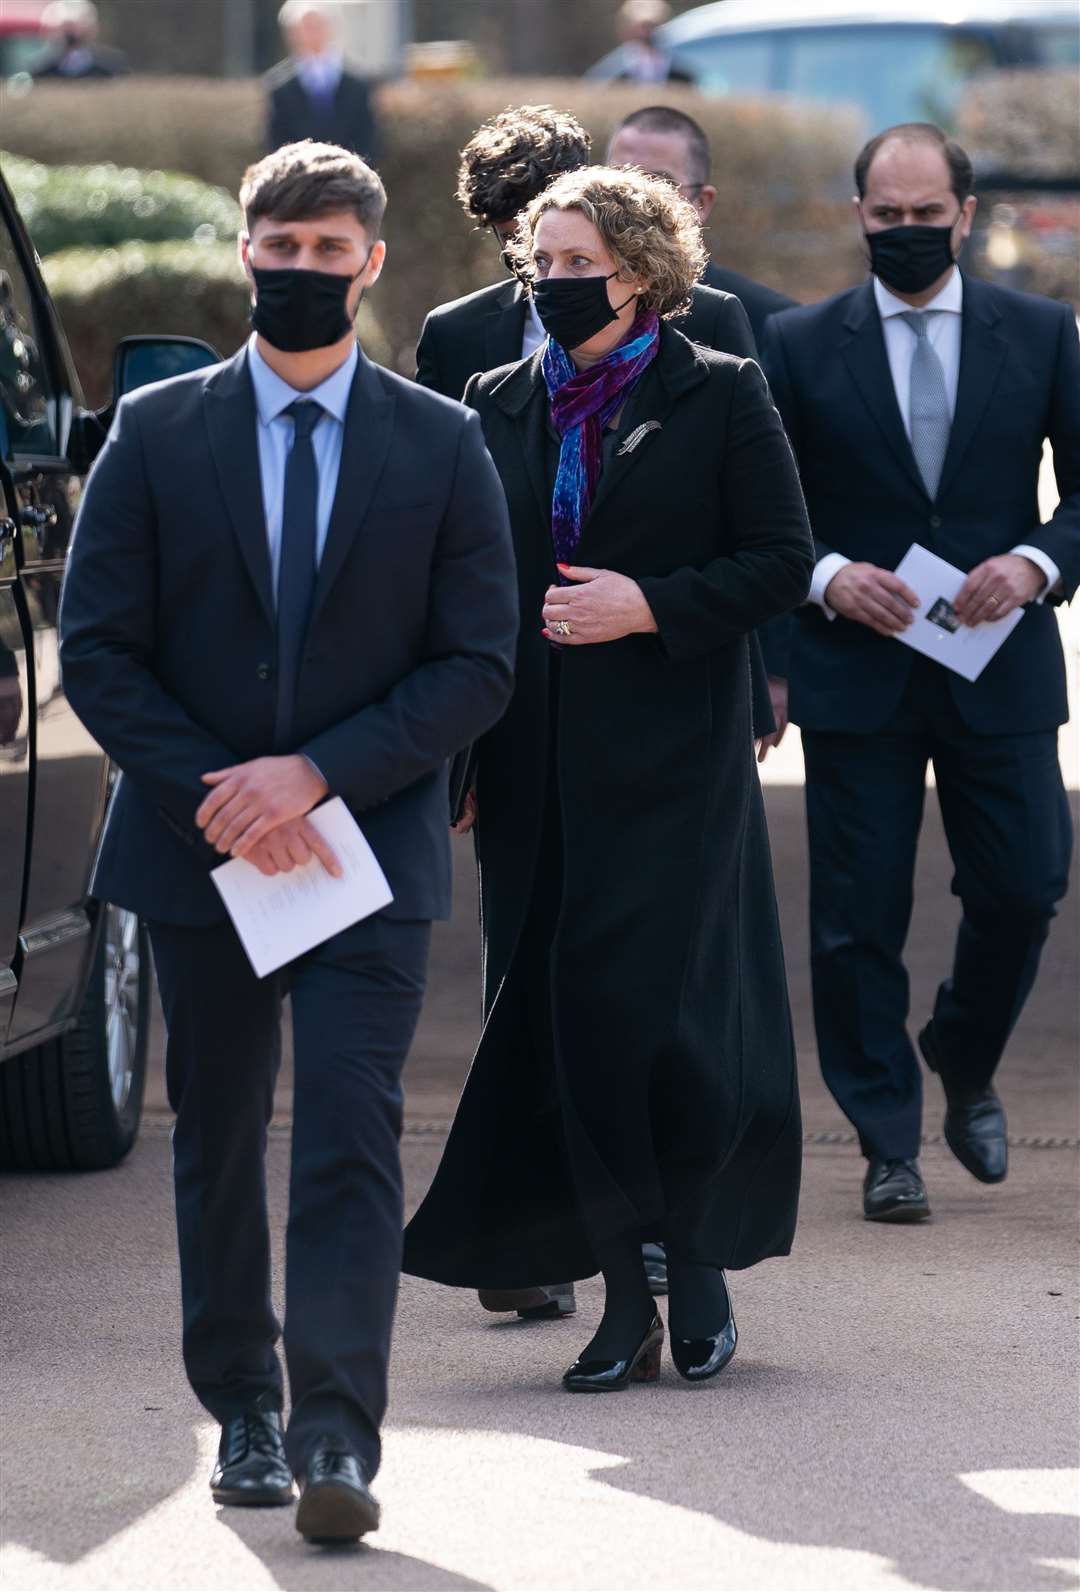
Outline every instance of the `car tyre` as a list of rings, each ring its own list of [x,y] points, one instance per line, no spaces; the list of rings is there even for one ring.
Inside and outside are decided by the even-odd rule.
[[[104,1169],[117,1165],[129,1151],[138,1132],[144,1095],[151,1003],[151,956],[147,928],[135,915],[112,905],[101,908],[89,981],[77,1022],[71,1030],[0,1066],[0,1167],[22,1170]]]

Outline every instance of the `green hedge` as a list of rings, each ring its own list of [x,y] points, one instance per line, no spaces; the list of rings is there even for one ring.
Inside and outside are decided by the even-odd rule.
[[[156,241],[192,240],[212,242],[234,240],[242,219],[236,199],[226,190],[177,173],[117,166],[113,164],[48,166],[40,162],[3,153],[0,164],[40,255],[45,256],[73,247],[105,248],[131,240]]]
[[[443,90],[411,83],[392,84],[379,92],[385,155],[380,167],[391,198],[386,227],[389,256],[384,278],[371,293],[372,308],[386,334],[390,363],[411,372],[416,339],[427,308],[497,279],[502,271],[490,237],[471,231],[453,198],[458,152],[482,120],[510,104],[547,100],[572,111],[592,130],[598,157],[612,128],[628,111],[658,97],[655,89],[620,88],[574,80],[486,80]],[[708,100],[691,93],[664,92],[663,100],[683,105],[705,124],[712,141],[719,194],[712,232],[714,250],[727,264],[800,298],[813,298],[847,285],[862,271],[848,214],[851,159],[860,135],[854,116],[789,103]],[[129,162],[134,152],[145,167],[180,170],[234,193],[246,164],[261,153],[262,95],[258,82],[130,77],[121,84],[38,84],[28,95],[5,104],[3,137],[8,149],[56,164],[75,160]]]
[[[211,343],[223,357],[233,354],[249,334],[249,292],[238,261],[235,243],[126,243],[114,250],[71,249],[44,260],[45,277],[56,302],[90,406],[99,407],[111,397],[113,352],[121,336],[154,333],[196,337]],[[361,339],[373,358],[385,363],[389,351],[368,306],[363,305],[358,323]]]

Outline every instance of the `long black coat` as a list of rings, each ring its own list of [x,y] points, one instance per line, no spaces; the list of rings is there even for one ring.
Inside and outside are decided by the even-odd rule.
[[[754,363],[702,349],[664,325],[659,353],[633,398],[633,423],[655,418],[662,427],[605,468],[574,561],[621,571],[640,582],[659,632],[561,652],[559,712],[549,717],[550,646],[541,637],[541,606],[553,577],[546,398],[539,357],[479,377],[468,389],[507,494],[515,540],[522,621],[513,704],[480,745],[478,851],[483,911],[485,1028],[442,1165],[406,1236],[405,1270],[452,1284],[513,1287],[595,1272],[595,1240],[616,1229],[654,1237],[676,1223],[698,1259],[739,1267],[788,1250],[794,1226],[801,1144],[793,1048],[763,808],[753,755],[747,633],[806,598],[813,547],[794,462],[764,381]],[[521,931],[536,891],[551,883],[538,857],[557,791],[562,851],[561,900],[551,954],[551,1004],[561,1112],[551,1113],[523,1055],[512,1000]],[[583,1175],[611,1196],[599,1219],[574,1201]]]

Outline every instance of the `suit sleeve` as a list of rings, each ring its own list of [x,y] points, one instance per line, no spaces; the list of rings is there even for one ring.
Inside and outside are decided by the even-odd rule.
[[[1070,602],[1080,584],[1080,339],[1074,314],[1070,306],[1062,304],[1056,363],[1047,419],[1047,436],[1053,452],[1053,463],[1060,501],[1050,520],[1032,529],[1023,540],[1049,557],[1060,570],[1064,599]]]
[[[290,141],[285,116],[282,95],[279,88],[271,88],[268,92],[267,101],[266,148],[270,153]]]
[[[153,670],[158,602],[156,524],[137,409],[127,397],[119,405],[108,440],[89,477],[76,523],[60,610],[61,662],[66,696],[82,722],[120,770],[147,794],[169,826],[192,844],[205,845],[193,817],[208,792],[201,775],[237,763],[234,752],[200,726],[162,686]],[[206,846],[207,858],[221,859]]]
[[[416,351],[417,370],[416,379],[419,384],[431,390],[445,394],[445,388],[440,376],[438,363],[436,323],[430,313],[425,319]]]
[[[494,725],[505,710],[513,689],[513,664],[518,625],[516,576],[508,516],[501,483],[485,447],[479,418],[473,413],[463,417],[454,474],[440,528],[431,572],[425,660],[388,693],[385,699],[315,737],[301,749],[323,773],[332,791],[358,811],[373,807],[436,768]]]
[[[705,655],[805,601],[813,565],[812,541],[794,459],[760,369],[749,360],[739,368],[731,396],[720,475],[725,533],[730,549],[701,569],[685,568],[663,577],[646,577],[639,582],[656,621],[662,646],[673,661],[686,661]]]

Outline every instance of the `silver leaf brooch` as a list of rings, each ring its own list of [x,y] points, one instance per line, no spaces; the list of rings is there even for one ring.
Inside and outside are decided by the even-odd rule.
[[[662,429],[660,421],[654,420],[648,420],[636,426],[618,449],[616,455],[618,457],[632,453],[649,433]]]

